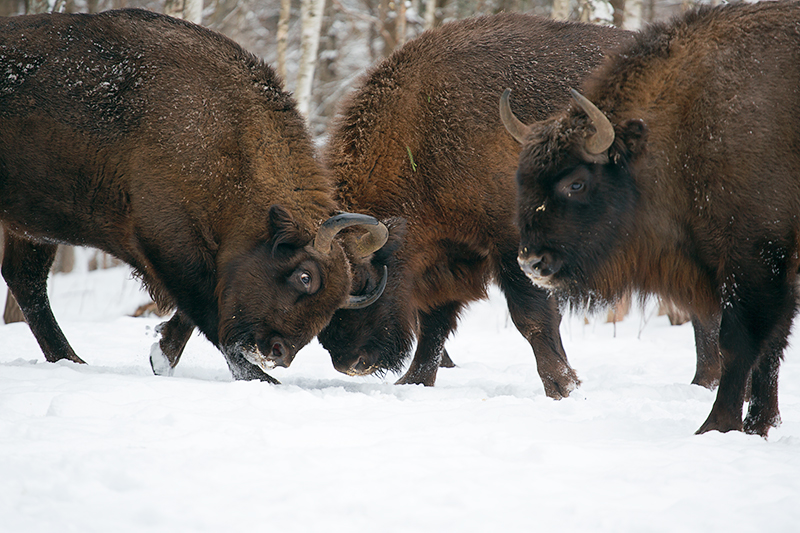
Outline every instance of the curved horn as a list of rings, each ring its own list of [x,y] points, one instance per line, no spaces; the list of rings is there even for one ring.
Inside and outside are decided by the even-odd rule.
[[[518,142],[522,145],[529,128],[514,115],[510,107],[509,98],[511,91],[510,89],[506,89],[501,96],[499,109],[502,121],[509,134]]]
[[[383,273],[381,281],[377,287],[369,294],[361,296],[356,296],[350,295],[348,301],[340,308],[345,309],[362,309],[374,303],[382,294],[386,286],[388,278],[388,270],[385,264],[383,267]]]
[[[329,253],[333,239],[341,230],[351,226],[364,226],[368,233],[358,239],[356,246],[356,252],[362,256],[366,256],[381,248],[386,242],[388,238],[388,229],[383,224],[373,217],[367,215],[352,213],[342,213],[329,218],[318,229],[314,242],[314,248],[323,253]]]
[[[593,155],[597,155],[606,151],[614,141],[615,135],[613,126],[604,113],[597,108],[594,104],[582,95],[573,89],[569,89],[576,102],[586,114],[596,130],[595,134],[586,137],[585,142],[585,148],[587,152]]]

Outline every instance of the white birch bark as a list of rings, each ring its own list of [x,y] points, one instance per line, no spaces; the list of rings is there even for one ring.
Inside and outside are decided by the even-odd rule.
[[[192,22],[199,25],[202,23],[203,0],[184,0],[183,13],[183,18],[188,21]]]
[[[308,119],[310,111],[311,92],[316,64],[325,0],[301,0],[301,56],[296,85],[295,95],[300,113]]]
[[[570,0],[553,0],[553,4],[552,11],[551,15],[554,20],[568,20],[570,13]]]
[[[406,9],[405,0],[396,0],[397,11],[396,28],[396,47],[402,46],[406,40]]]
[[[425,30],[431,29],[435,26],[436,16],[436,0],[426,0],[425,8],[424,27]]]
[[[625,0],[624,7],[623,23],[622,27],[628,30],[637,31],[642,28],[643,20],[643,4],[642,0]]]
[[[289,24],[291,9],[291,0],[281,0],[281,6],[277,31],[277,72],[285,85],[287,78],[286,54]]]
[[[183,19],[198,24],[202,23],[203,0],[165,0],[163,9],[163,13],[170,16]]]

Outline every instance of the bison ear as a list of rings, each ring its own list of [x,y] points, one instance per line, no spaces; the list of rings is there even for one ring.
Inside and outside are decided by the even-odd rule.
[[[620,131],[617,136],[622,140],[629,154],[630,159],[634,160],[643,153],[647,142],[649,130],[644,121],[640,119],[630,119],[620,127]]]
[[[311,240],[311,236],[301,229],[294,220],[291,214],[285,209],[279,205],[271,205],[269,212],[269,219],[272,238],[272,252],[274,256],[278,252],[280,247],[285,247],[298,248],[303,246]]]

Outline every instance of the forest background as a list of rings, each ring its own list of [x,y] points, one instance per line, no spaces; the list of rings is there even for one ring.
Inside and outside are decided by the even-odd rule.
[[[695,0],[0,0],[0,17],[47,12],[89,13],[128,7],[142,8],[183,18],[223,33],[274,67],[285,81],[285,89],[292,92],[316,139],[322,142],[329,120],[335,115],[338,104],[369,68],[427,29],[458,19],[507,11],[531,13],[561,20],[578,20],[639,30],[644,24],[666,18],[701,3]],[[75,267],[83,271],[117,265],[118,261],[100,252],[76,253],[72,247],[61,247],[53,268],[53,272],[71,272]],[[4,314],[5,323],[21,321],[22,316],[9,293]],[[714,4],[720,0],[705,0]]]

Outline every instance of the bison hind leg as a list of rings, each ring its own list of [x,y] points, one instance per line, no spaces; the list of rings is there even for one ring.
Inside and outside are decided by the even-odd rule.
[[[766,438],[770,428],[779,426],[781,422],[778,406],[778,376],[783,347],[775,346],[766,352],[752,372],[750,398],[747,415],[744,421],[743,428],[746,433],[759,435]]]
[[[719,336],[720,320],[719,315],[708,320],[702,320],[693,315],[691,319],[694,331],[696,350],[696,373],[691,383],[713,390],[718,386],[722,371],[721,364],[722,358],[719,345]]]
[[[86,364],[83,360],[75,354],[53,315],[47,292],[47,279],[50,268],[54,260],[57,248],[56,244],[36,243],[6,231],[4,254],[2,266],[2,273],[47,361],[54,362],[64,359],[77,363]]]
[[[452,368],[456,367],[456,365],[451,358],[448,353],[446,349],[443,349],[442,352],[441,360],[439,364],[439,368]]]

